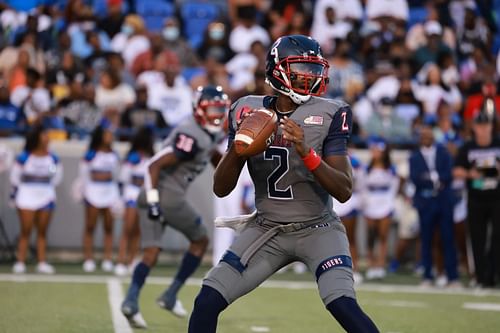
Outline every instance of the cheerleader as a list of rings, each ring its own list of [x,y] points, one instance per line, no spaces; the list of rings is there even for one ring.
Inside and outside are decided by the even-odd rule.
[[[46,262],[46,234],[55,204],[56,195],[55,188],[62,180],[62,167],[57,156],[48,150],[49,140],[47,133],[40,125],[32,129],[27,135],[24,150],[18,157],[11,171],[10,180],[13,187],[13,193],[12,198],[18,211],[21,227],[17,251],[17,261],[13,267],[13,273],[21,274],[26,272],[25,262],[32,229],[34,224],[37,229],[37,239],[36,243],[38,263],[36,267],[36,272],[44,274],[51,274],[55,273],[54,267]]]
[[[364,173],[364,169],[360,161],[354,156],[350,155],[350,159],[353,172],[353,191],[350,199],[346,203],[341,203],[332,197],[333,205],[334,210],[344,224],[349,242],[350,250],[353,263],[353,276],[355,283],[361,283],[363,279],[362,275],[358,271],[357,258],[358,260],[356,241],[356,229],[360,205],[360,187],[363,182],[362,180]]]
[[[148,127],[143,127],[136,134],[131,143],[131,147],[122,166],[120,173],[120,181],[123,185],[123,198],[125,205],[124,223],[119,244],[118,263],[115,267],[115,274],[119,276],[124,276],[129,271],[133,271],[132,263],[139,249],[140,236],[139,219],[137,204],[137,198],[142,187],[146,170],[146,163],[154,154],[154,139],[152,130]]]
[[[86,272],[93,272],[96,267],[93,257],[94,232],[99,215],[103,217],[104,233],[104,259],[101,264],[101,269],[106,272],[113,271],[112,253],[113,239],[113,219],[111,208],[119,199],[119,189],[117,181],[120,161],[118,155],[112,150],[113,134],[108,121],[103,121],[100,125],[96,127],[92,134],[89,148],[80,164],[80,178],[83,183],[83,196],[85,203],[85,226],[83,240],[84,259],[83,270]]]
[[[363,215],[367,223],[368,229],[368,246],[369,268],[366,274],[367,279],[385,278],[386,274],[387,241],[392,219],[392,215],[395,208],[395,201],[399,187],[399,179],[390,160],[390,152],[388,147],[384,141],[380,139],[374,139],[369,142],[369,146],[371,155],[371,160],[367,168],[363,183],[362,193],[363,207]],[[374,253],[373,248],[378,239],[379,247],[377,254]]]

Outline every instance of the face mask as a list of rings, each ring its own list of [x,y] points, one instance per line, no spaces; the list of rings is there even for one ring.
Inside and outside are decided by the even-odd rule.
[[[222,40],[224,36],[224,30],[222,29],[211,29],[209,32],[209,37],[214,40]]]
[[[166,27],[163,29],[162,34],[165,40],[172,41],[176,40],[179,38],[180,32],[178,27],[170,26],[172,27]]]
[[[126,35],[129,36],[133,34],[134,32],[134,28],[131,26],[127,24],[123,24],[125,25],[122,25],[121,32]]]

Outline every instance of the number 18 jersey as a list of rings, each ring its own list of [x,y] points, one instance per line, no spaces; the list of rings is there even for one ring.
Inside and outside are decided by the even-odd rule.
[[[255,186],[255,202],[258,214],[268,220],[280,223],[304,222],[328,215],[334,215],[330,194],[315,180],[313,175],[305,166],[292,143],[283,138],[282,130],[279,126],[272,143],[265,152],[251,157],[247,161],[250,174]],[[295,111],[286,115],[304,129],[305,144],[314,149],[322,158],[333,155],[347,155],[347,143],[350,133],[352,121],[352,114],[349,105],[339,100],[334,100],[317,97],[313,97],[307,102],[297,107]],[[271,96],[246,96],[238,100],[232,105],[229,117],[229,146],[234,139],[238,121],[245,110],[263,107],[272,110],[277,97]],[[283,114],[278,113],[278,117],[283,118]]]

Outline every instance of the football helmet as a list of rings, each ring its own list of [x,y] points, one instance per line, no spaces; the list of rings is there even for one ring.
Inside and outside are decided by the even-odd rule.
[[[224,129],[224,125],[230,105],[230,101],[227,95],[220,86],[207,86],[201,87],[200,85],[197,89],[194,101],[194,116],[197,122],[206,130],[211,133],[216,133],[220,132]]]
[[[323,58],[320,46],[318,42],[310,37],[301,35],[291,35],[278,38],[268,52],[266,64],[266,82],[275,90],[290,97],[295,104],[302,104],[306,102],[313,96],[318,96],[325,92],[328,82],[328,71],[329,65],[326,59]]]

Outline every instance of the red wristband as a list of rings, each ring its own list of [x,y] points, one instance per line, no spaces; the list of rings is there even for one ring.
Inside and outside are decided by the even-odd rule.
[[[308,155],[302,158],[302,160],[309,171],[313,171],[318,168],[321,163],[321,157],[316,153],[312,147],[311,147],[309,151]]]

